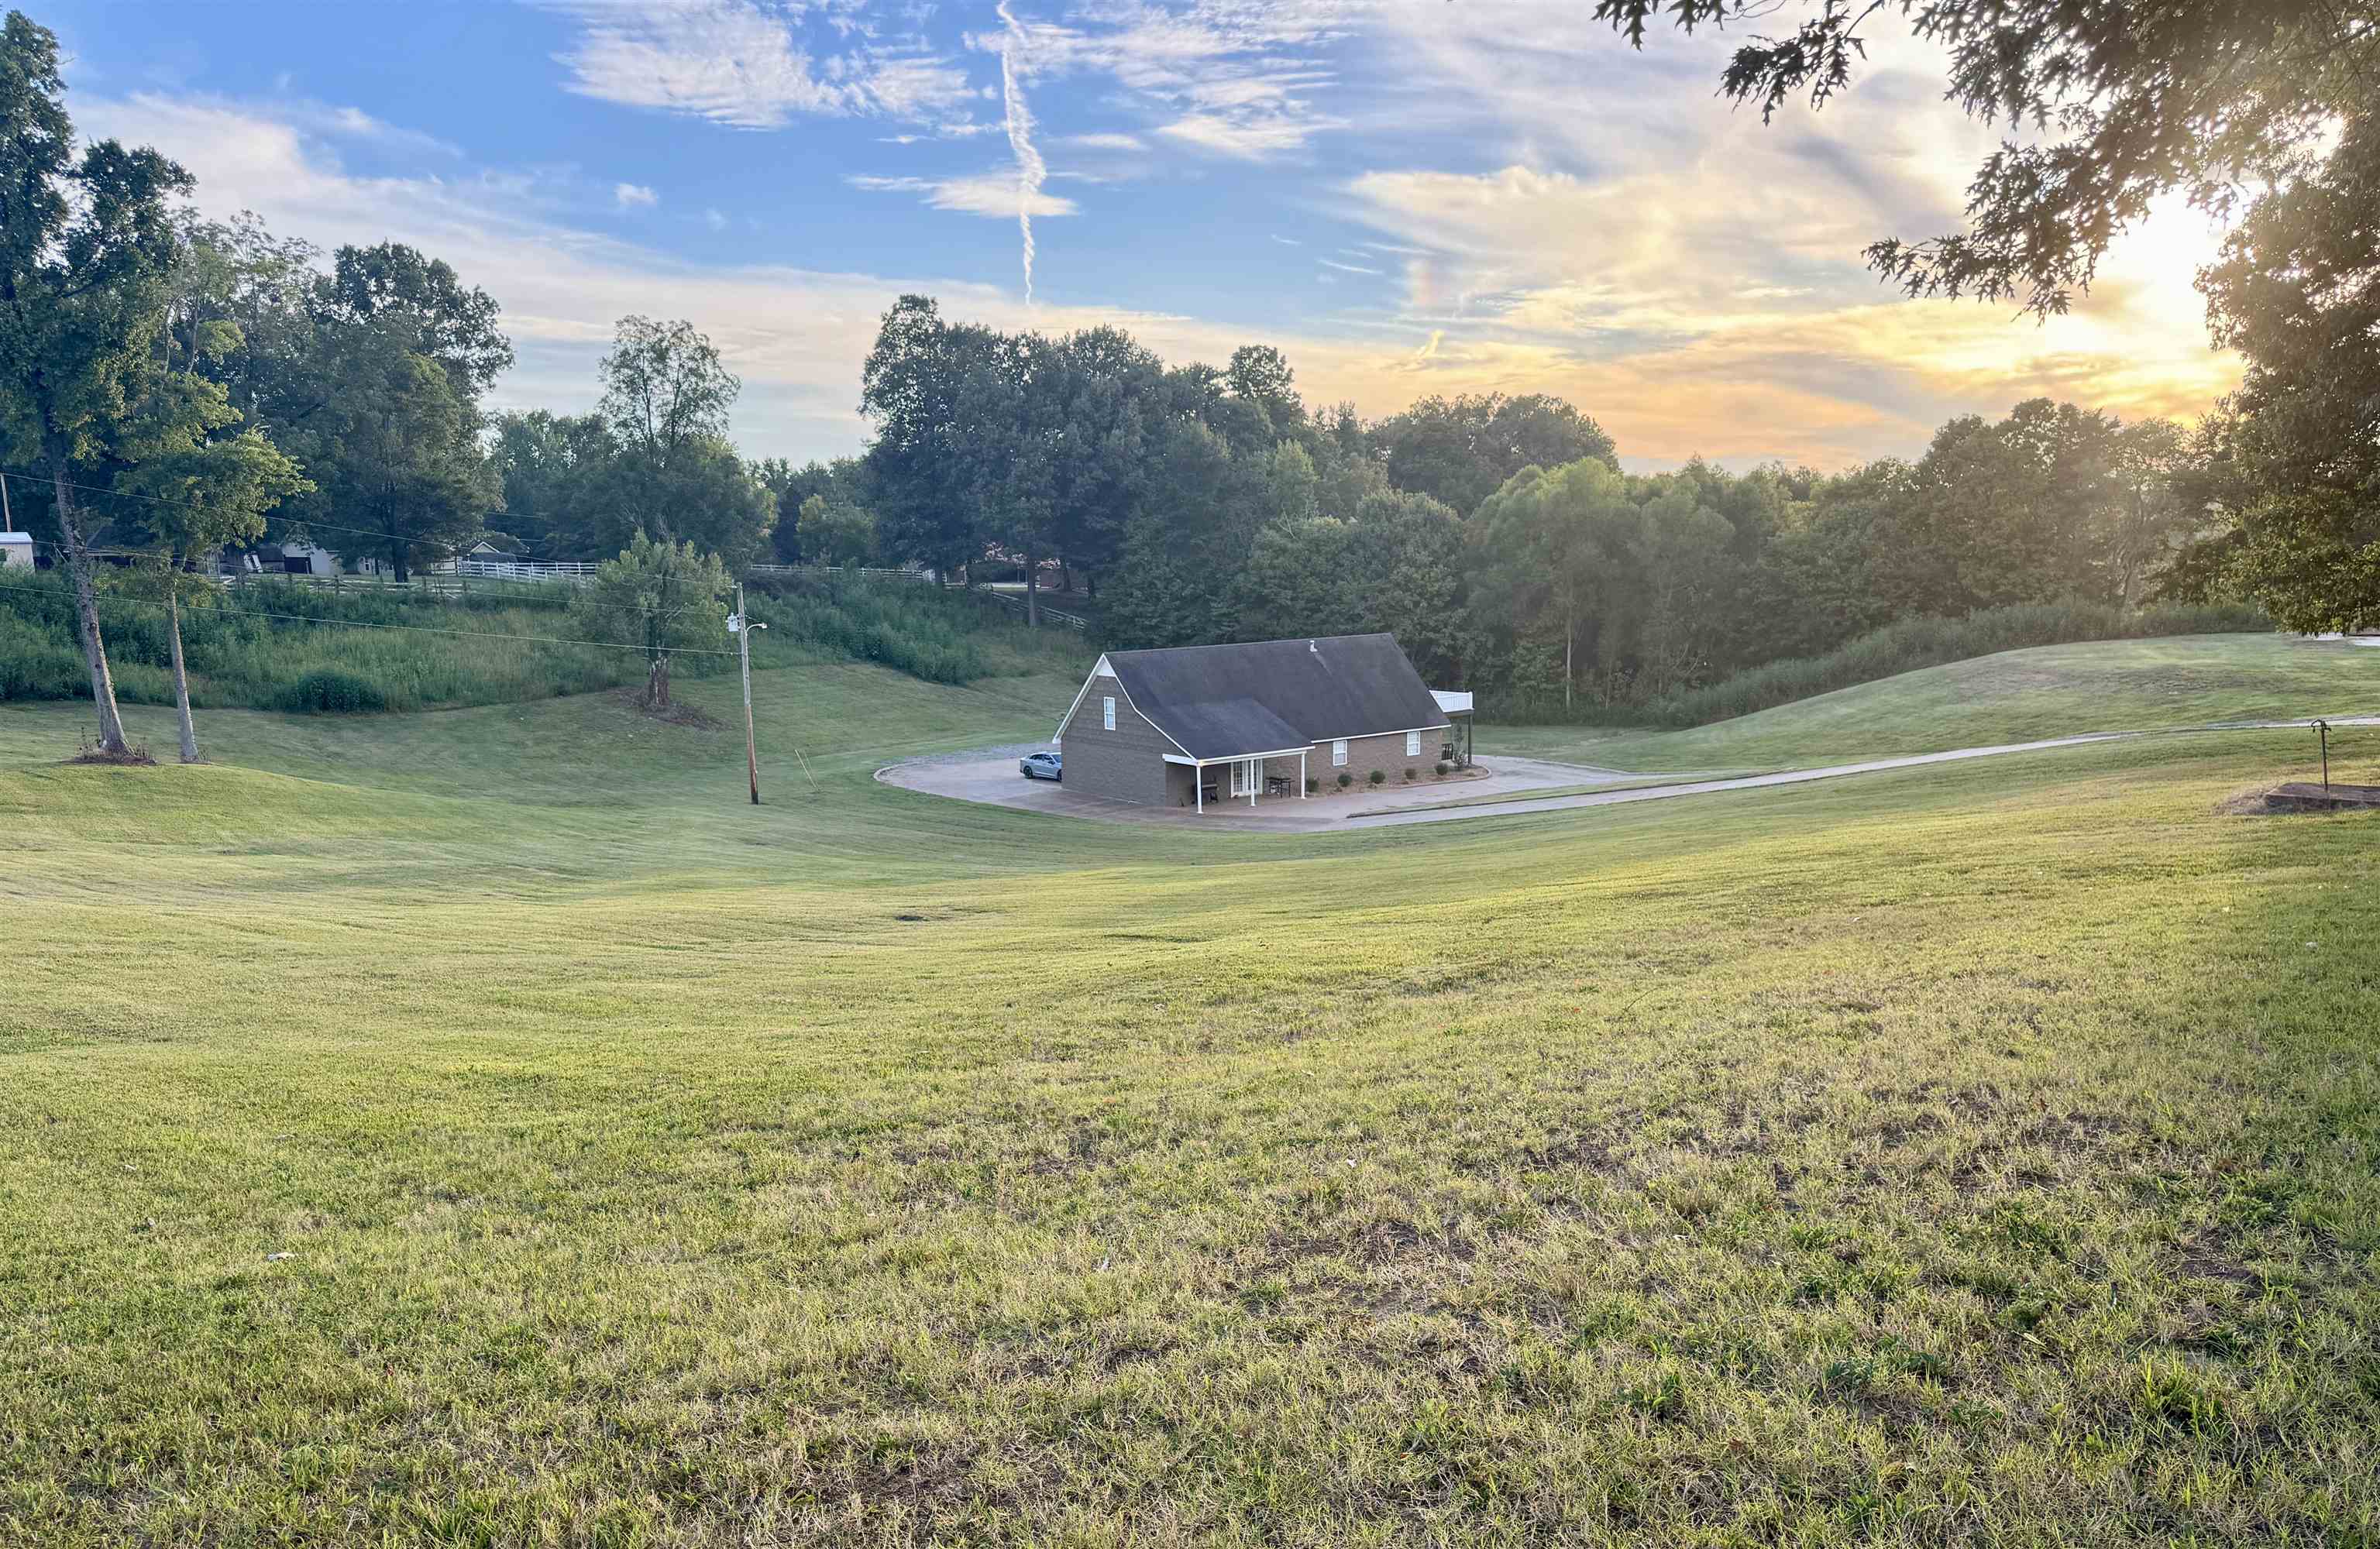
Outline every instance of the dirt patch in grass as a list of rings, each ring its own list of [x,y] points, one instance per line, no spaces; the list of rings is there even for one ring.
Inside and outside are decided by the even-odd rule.
[[[2334,783],[2326,787],[2315,782],[2293,781],[2236,794],[2216,805],[2217,813],[2240,816],[2286,816],[2380,809],[2380,785]]]
[[[725,723],[691,704],[680,701],[666,707],[650,707],[644,702],[642,687],[619,691],[614,696],[617,701],[644,719],[670,725],[705,731],[720,730]]]
[[[111,751],[86,738],[79,754],[67,762],[77,765],[124,767],[153,767],[156,762],[146,744],[132,744],[120,752]]]

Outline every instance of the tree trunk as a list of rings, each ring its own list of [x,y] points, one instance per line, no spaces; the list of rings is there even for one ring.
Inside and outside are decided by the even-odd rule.
[[[193,764],[200,761],[191,710],[179,618],[177,575],[169,575],[169,635],[171,665],[176,694],[181,763]]]
[[[1029,555],[1026,562],[1026,580],[1028,626],[1038,628],[1038,562]]]
[[[55,510],[65,543],[69,578],[74,590],[79,636],[86,657],[98,721],[100,752],[109,756],[123,757],[129,754],[115,697],[96,608],[91,561],[67,478],[67,461],[62,453],[53,447],[48,455],[54,484]]]
[[[648,683],[645,696],[646,707],[650,709],[665,709],[671,707],[669,658],[665,655],[653,657],[650,664]]]
[[[1564,702],[1566,714],[1572,707],[1573,664],[1574,620],[1566,620],[1565,635],[1564,682]]]

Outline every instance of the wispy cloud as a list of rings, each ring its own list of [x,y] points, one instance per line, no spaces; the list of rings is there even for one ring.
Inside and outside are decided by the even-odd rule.
[[[876,115],[911,121],[965,120],[974,91],[964,70],[912,41],[888,45],[873,42],[837,7],[824,12],[839,43],[860,34],[856,45],[817,59],[795,29],[804,8],[766,9],[752,0],[657,0],[644,6],[613,0],[552,0],[552,7],[578,19],[582,31],[556,58],[571,71],[570,91],[624,105],[673,111],[745,128],[778,128],[803,115]]]
[[[845,180],[850,186],[869,191],[917,193],[930,208],[1001,219],[1017,219],[1021,211],[1018,179],[1012,173],[997,171],[984,174],[941,178],[904,175],[847,175]],[[1062,217],[1079,213],[1074,200],[1037,189],[1023,203],[1023,211],[1030,216]]]
[[[1058,143],[1083,150],[1119,151],[1138,151],[1147,150],[1147,143],[1136,135],[1116,132],[1093,132],[1062,137]]]
[[[1345,126],[1347,120],[1319,104],[1338,79],[1324,54],[1372,7],[1364,0],[1281,0],[1260,5],[1243,0],[1194,0],[1176,6],[1125,0],[1113,6],[1084,6],[1062,23],[1006,18],[1003,33],[969,35],[968,43],[978,50],[1002,53],[1027,79],[1083,73],[1110,76],[1127,95],[1169,116],[1156,132],[1172,143],[1238,159],[1258,161],[1303,149],[1316,135]]]
[[[615,207],[622,211],[652,207],[657,204],[659,197],[654,189],[650,187],[625,182],[620,182],[614,185],[613,193]]]
[[[1276,234],[1272,234],[1270,238],[1274,243],[1293,248],[1301,247],[1305,245],[1299,240]]]
[[[1317,260],[1323,267],[1345,272],[1378,276],[1385,272],[1381,269],[1358,265],[1324,258]]]

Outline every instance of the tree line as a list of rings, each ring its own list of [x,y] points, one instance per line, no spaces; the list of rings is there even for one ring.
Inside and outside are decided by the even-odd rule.
[[[1244,346],[1223,366],[1167,366],[1121,330],[1106,326],[1054,338],[946,321],[929,298],[907,296],[888,311],[865,370],[862,405],[877,433],[863,457],[802,470],[811,499],[856,511],[880,560],[957,569],[994,557],[1021,567],[1030,591],[1046,572],[1096,601],[1104,640],[1124,647],[1379,630],[1394,633],[1427,675],[1473,685],[1507,706],[1632,707],[1671,696],[1715,675],[1782,658],[1819,654],[1892,621],[2062,599],[2134,607],[2175,574],[2175,561],[2208,524],[2204,449],[2181,429],[2035,399],[2000,419],[1954,418],[1916,461],[1885,459],[1833,475],[1773,464],[1738,474],[1698,460],[1671,474],[1627,475],[1610,436],[1576,407],[1547,395],[1431,397],[1378,422],[1304,403],[1278,350]]]

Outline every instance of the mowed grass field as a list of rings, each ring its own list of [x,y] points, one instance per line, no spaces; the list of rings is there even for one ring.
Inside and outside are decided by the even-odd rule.
[[[1044,735],[1074,684],[1021,678],[950,690],[861,667],[759,673],[768,805],[746,805],[732,684],[697,686],[719,730],[656,725],[609,696],[404,718],[205,717],[210,768],[70,768],[74,707],[0,708],[0,1543],[2372,1543],[2380,1534],[2380,818],[2224,817],[2222,797],[2312,768],[2311,739],[2240,733],[2111,745],[1610,809],[1293,838],[1140,829],[962,805],[874,783],[889,757]],[[2367,704],[2380,661],[2333,651],[2307,683],[2243,692],[2235,713],[2312,713]],[[1770,720],[1812,762],[1894,750]],[[2335,738],[2335,773],[2380,779],[2380,732]]]
[[[2054,646],[2009,651],[1850,687],[1779,708],[1683,731],[1654,732],[1590,727],[1536,726],[1498,729],[1490,745],[1513,753],[1642,770],[1788,768],[2029,741],[2088,732],[2155,730],[2227,720],[2380,713],[2380,648],[2266,634],[2181,636]]]

